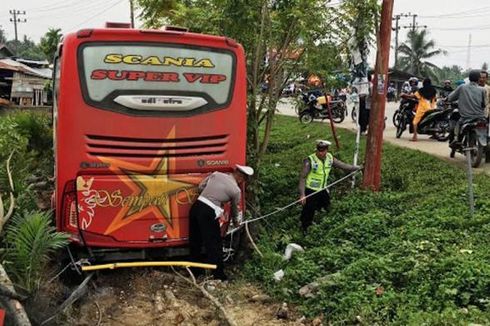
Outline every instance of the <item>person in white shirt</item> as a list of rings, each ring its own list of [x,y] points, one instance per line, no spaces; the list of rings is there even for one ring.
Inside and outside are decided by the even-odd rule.
[[[223,212],[223,205],[229,201],[231,205],[231,210],[230,214],[234,225],[238,227],[240,214],[238,207],[241,196],[240,184],[244,182],[254,173],[253,168],[236,164],[234,171],[230,174],[219,172],[215,172],[211,174],[200,183],[199,187],[200,195],[191,208],[189,214],[189,240],[191,260],[197,262],[204,262],[217,265],[216,269],[213,273],[214,278],[224,280],[228,279],[224,271],[222,245],[222,240],[220,232],[219,218]],[[206,251],[207,257],[206,262],[201,255],[201,248],[203,244]],[[198,274],[200,270],[192,270]]]

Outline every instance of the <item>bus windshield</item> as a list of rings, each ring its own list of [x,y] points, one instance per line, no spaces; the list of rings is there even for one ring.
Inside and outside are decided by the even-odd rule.
[[[187,45],[163,44],[105,44],[90,43],[79,48],[79,61],[82,66],[80,77],[84,99],[87,103],[96,107],[112,110],[130,110],[134,113],[140,111],[146,111],[181,113],[196,113],[221,108],[227,105],[231,98],[235,69],[235,58],[233,53],[222,49],[212,49],[195,47]]]

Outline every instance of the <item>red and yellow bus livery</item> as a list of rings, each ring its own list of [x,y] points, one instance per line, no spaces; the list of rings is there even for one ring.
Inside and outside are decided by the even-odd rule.
[[[240,45],[229,38],[169,30],[155,31],[107,28],[83,30],[67,35],[59,47],[55,60],[55,96],[53,112],[56,186],[53,203],[58,231],[68,232],[76,244],[93,248],[173,248],[185,246],[188,236],[188,210],[198,196],[197,185],[211,171],[231,171],[235,164],[245,164],[246,130],[246,89],[244,52]]]

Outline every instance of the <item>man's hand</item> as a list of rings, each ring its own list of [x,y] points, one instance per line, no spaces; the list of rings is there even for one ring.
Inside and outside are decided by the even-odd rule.
[[[305,205],[306,203],[306,196],[302,195],[304,196],[300,196],[300,199],[301,205]]]

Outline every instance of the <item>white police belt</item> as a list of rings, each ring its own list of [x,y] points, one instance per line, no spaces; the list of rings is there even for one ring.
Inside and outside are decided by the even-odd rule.
[[[224,209],[216,205],[208,199],[202,196],[200,196],[196,199],[204,203],[214,210],[215,214],[215,218],[217,218],[221,216],[223,214],[224,210]]]

